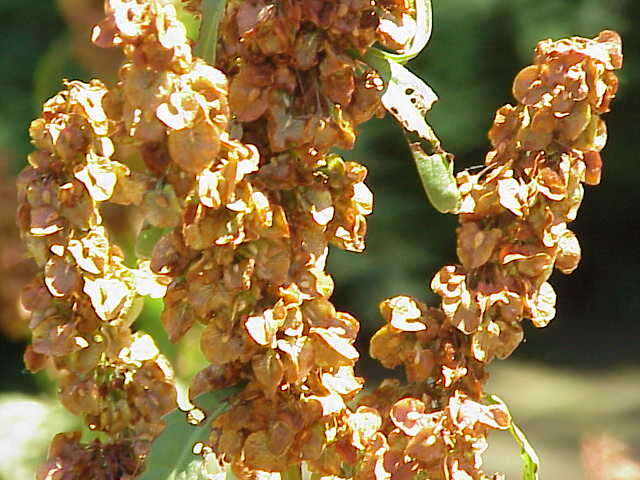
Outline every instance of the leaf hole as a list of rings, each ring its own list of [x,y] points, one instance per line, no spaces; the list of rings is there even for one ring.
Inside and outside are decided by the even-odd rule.
[[[196,455],[200,455],[202,452],[205,446],[203,442],[198,442],[196,443],[195,443],[192,449],[193,454]]]
[[[197,408],[195,408],[187,412],[187,420],[190,424],[195,426],[199,425],[206,419],[206,415],[205,412]]]

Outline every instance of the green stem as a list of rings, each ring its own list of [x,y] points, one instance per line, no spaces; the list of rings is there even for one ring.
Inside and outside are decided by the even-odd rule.
[[[194,53],[211,65],[215,64],[218,30],[218,26],[221,18],[225,10],[226,0],[203,0],[202,11],[202,18],[198,38],[195,46]]]
[[[298,465],[293,465],[289,467],[286,471],[281,474],[281,480],[302,480],[302,476],[301,465],[297,464]]]

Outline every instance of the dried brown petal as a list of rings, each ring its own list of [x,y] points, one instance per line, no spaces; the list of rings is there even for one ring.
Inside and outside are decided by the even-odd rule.
[[[278,318],[273,314],[275,314],[274,310],[267,310],[261,315],[249,316],[245,322],[245,327],[249,335],[258,345],[266,346],[270,345],[274,347],[276,339],[275,335],[278,330],[284,323],[284,317]]]
[[[378,411],[372,408],[364,406],[360,406],[352,413],[347,417],[347,422],[352,432],[352,444],[360,450],[364,450],[373,440],[376,434],[382,425],[382,419]]]
[[[354,376],[354,372],[353,367],[347,366],[340,366],[335,373],[321,373],[321,381],[324,387],[344,397],[350,397],[362,389],[363,379]]]
[[[483,405],[468,398],[466,394],[456,390],[454,395],[450,400],[448,406],[451,418],[455,425],[461,430],[467,430],[472,431],[478,423],[494,429],[504,430],[509,428],[511,421],[507,408],[502,404]]]
[[[80,290],[82,285],[81,278],[77,270],[73,265],[62,258],[57,256],[51,256],[45,267],[45,283],[51,294],[56,297],[67,297]]]
[[[573,232],[568,229],[560,238],[558,244],[558,253],[556,257],[555,266],[557,268],[564,274],[570,274],[576,269],[580,261],[581,255],[581,249],[577,238]]]
[[[472,344],[472,352],[475,358],[481,362],[488,363],[495,357],[502,359],[508,358],[511,354],[520,344],[524,337],[522,327],[518,324],[502,322],[495,322],[491,321],[482,325],[478,331],[473,335]]]
[[[538,79],[540,72],[540,67],[537,65],[530,65],[519,72],[515,78],[513,84],[513,96],[520,102],[524,103],[526,95],[530,88],[535,85],[534,82]]]
[[[310,336],[313,340],[315,359],[319,366],[333,367],[338,366],[351,365],[359,356],[358,352],[352,344],[352,340],[343,336],[344,335],[339,328],[320,328],[312,327],[309,332]]]
[[[57,210],[50,206],[47,205],[31,209],[30,214],[30,233],[35,237],[49,236],[58,232],[64,228],[64,221],[60,216]]]
[[[26,368],[32,373],[36,373],[44,368],[45,368],[48,359],[47,356],[36,352],[32,345],[28,345],[25,350],[23,358]]]
[[[429,426],[432,419],[426,414],[426,407],[422,401],[414,398],[405,398],[395,403],[390,411],[389,416],[395,426],[401,430],[406,435],[410,437],[414,437],[421,431]]]
[[[293,384],[298,384],[304,380],[314,366],[314,351],[312,343],[307,337],[295,338],[284,340],[278,340],[277,345],[279,350],[282,354],[281,356],[283,364],[286,381]]]
[[[155,190],[149,190],[145,193],[141,208],[146,221],[152,226],[162,228],[173,228],[178,226],[181,222],[181,216],[182,210],[173,188],[166,186],[164,188]]]
[[[249,467],[257,470],[278,471],[284,471],[289,467],[286,458],[274,453],[269,447],[269,436],[266,431],[260,430],[249,435],[245,441],[244,446],[244,463]]]
[[[585,183],[589,185],[599,185],[601,178],[602,160],[599,152],[594,152],[590,151],[584,153],[584,159],[586,167],[585,179]]]
[[[85,276],[83,290],[89,297],[96,312],[101,319],[107,321],[113,320],[117,318],[123,313],[125,308],[131,301],[132,292],[126,283],[116,278],[98,278],[92,279]]]
[[[431,350],[420,348],[417,344],[412,352],[407,352],[405,362],[405,369],[408,382],[413,383],[425,382],[432,376],[436,365],[436,358],[435,353]]]
[[[284,368],[278,354],[271,350],[264,354],[254,356],[251,363],[253,372],[257,381],[264,387],[268,395],[273,395],[279,387],[284,375]]]
[[[246,355],[249,350],[249,346],[247,342],[239,332],[234,332],[228,335],[223,331],[214,323],[210,323],[203,331],[200,341],[201,349],[208,361],[216,365],[223,365],[239,359]]]
[[[410,351],[414,342],[405,334],[387,325],[385,325],[375,333],[370,342],[369,350],[371,357],[379,361],[387,368],[394,368],[403,363],[402,352]]]
[[[168,142],[169,152],[173,161],[181,168],[187,172],[196,174],[216,160],[220,147],[220,132],[218,127],[207,121],[199,121],[191,128],[186,128],[179,130],[171,130],[168,135]]]
[[[591,107],[587,101],[583,101],[575,104],[571,112],[565,117],[561,119],[560,124],[561,134],[566,143],[570,144],[575,141],[590,124],[592,115],[591,112]]]
[[[549,283],[545,282],[541,286],[539,290],[534,294],[533,299],[528,301],[528,306],[530,310],[531,320],[536,327],[544,327],[555,317],[556,309],[555,311],[556,295],[554,289]]]
[[[421,319],[422,312],[415,301],[411,297],[401,296],[386,300],[380,304],[380,309],[382,314],[393,327],[399,330],[407,332],[415,332],[428,329]]]
[[[476,222],[468,222],[462,224],[458,231],[458,236],[457,253],[460,260],[464,267],[470,269],[475,269],[487,263],[491,257],[502,235],[501,230],[496,228],[488,230],[481,230]]]
[[[249,67],[241,70],[239,74],[234,77],[230,84],[229,91],[229,104],[231,109],[240,121],[245,122],[249,122],[254,121],[260,117],[266,112],[269,105],[269,89],[265,88],[270,82],[270,74],[265,70],[260,70]]]

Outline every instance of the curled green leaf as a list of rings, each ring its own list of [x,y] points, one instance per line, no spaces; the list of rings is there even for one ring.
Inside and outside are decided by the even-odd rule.
[[[429,155],[424,152],[420,143],[410,143],[410,147],[421,181],[431,203],[439,212],[444,213],[455,212],[459,207],[461,199],[455,178],[453,174],[453,164],[448,158],[447,153],[436,153]]]
[[[511,419],[510,424],[510,431],[520,448],[520,453],[522,461],[522,480],[539,480],[539,475],[540,463],[537,454],[521,429]],[[488,395],[487,398],[492,402],[501,404],[508,410],[504,401],[495,395]]]
[[[431,36],[432,30],[432,7],[431,0],[416,0],[415,8],[416,10],[416,34],[407,50],[401,54],[396,54],[380,50],[380,54],[387,59],[400,64],[404,64],[417,56],[424,48],[427,44]]]
[[[439,140],[424,117],[438,98],[430,87],[406,68],[387,58],[374,48],[367,52],[363,59],[379,72],[385,84],[385,88],[381,96],[382,105],[401,125],[406,133],[413,134],[430,145],[433,154],[429,155],[424,152],[420,142],[411,143],[410,147],[422,182],[428,197],[434,208],[443,213],[454,212],[458,209],[461,200],[453,172],[453,163],[450,156],[442,150]]]
[[[523,480],[539,480],[539,460],[535,451],[522,431],[515,423],[511,422],[510,430],[520,447],[520,453],[522,461],[522,470]]]

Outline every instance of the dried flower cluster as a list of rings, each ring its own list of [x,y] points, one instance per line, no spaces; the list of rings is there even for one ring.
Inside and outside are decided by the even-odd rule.
[[[236,237],[228,248],[222,240],[212,250],[219,259],[227,248],[232,260],[193,264],[193,274],[183,287],[190,293],[190,306],[202,294],[208,298],[197,318],[208,323],[202,339],[202,349],[213,365],[199,375],[192,386],[192,394],[241,377],[248,381],[247,388],[234,399],[230,410],[215,420],[211,440],[213,450],[241,476],[250,470],[283,471],[304,461],[312,471],[322,474],[343,475],[343,462],[353,463],[358,451],[350,439],[352,414],[345,404],[360,390],[362,381],[354,376],[353,366],[359,355],[353,345],[360,324],[347,313],[337,312],[329,300],[334,283],[324,270],[329,243],[356,253],[364,249],[365,218],[372,210],[372,195],[364,183],[366,168],[354,162],[346,162],[328,151],[334,147],[351,148],[355,140],[355,126],[381,111],[379,96],[381,81],[371,68],[347,55],[348,49],[362,53],[377,40],[383,41],[381,15],[396,19],[408,12],[406,6],[380,2],[377,9],[368,1],[334,2],[296,1],[273,2],[231,1],[220,25],[217,64],[229,77],[229,105],[234,118],[230,130],[242,141],[255,146],[260,158],[248,183],[254,196],[259,193],[272,225],[261,230],[249,230],[246,219],[244,237]],[[209,207],[220,208],[217,198]]]
[[[60,375],[60,401],[94,430],[108,434],[109,442],[81,444],[79,434],[59,434],[37,478],[133,478],[141,471],[145,452],[163,427],[161,416],[176,406],[171,370],[148,335],[130,330],[146,295],[164,299],[163,324],[171,341],[178,341],[198,323],[202,325],[201,348],[210,365],[194,377],[190,396],[236,384],[245,385],[230,401],[230,409],[213,422],[209,441],[214,452],[244,479],[258,471],[283,472],[304,462],[312,473],[363,480],[488,478],[479,471],[488,429],[506,429],[511,421],[504,407],[484,401],[485,363],[495,356],[506,357],[523,337],[519,321],[527,316],[540,326],[552,318],[553,293],[546,281],[553,265],[570,272],[577,261],[577,243],[565,224],[574,218],[582,193],[581,181],[596,183],[605,128],[597,115],[606,111],[617,86],[611,71],[621,65],[619,39],[609,31],[594,41],[580,39],[539,45],[535,65],[520,73],[513,88],[521,105],[501,109],[490,135],[494,145],[482,174],[458,176],[464,199],[460,213],[459,266],[442,268],[432,285],[443,298],[442,309],[430,308],[408,297],[396,297],[381,304],[387,325],[374,336],[370,353],[388,367],[405,364],[409,385],[388,381],[349,408],[363,381],[355,376],[357,320],[332,305],[333,280],[324,270],[329,244],[355,252],[362,251],[373,196],[364,183],[366,168],[330,152],[333,147],[352,148],[357,125],[380,113],[381,77],[357,58],[377,41],[397,51],[406,47],[417,32],[409,1],[230,0],[220,24],[216,68],[193,56],[185,31],[170,0],[105,0],[106,17],[93,32],[97,46],[122,48],[125,58],[117,85],[109,90],[100,82],[67,82],[65,90],[47,102],[29,131],[36,148],[18,181],[18,219],[23,238],[43,272],[27,286],[22,299],[30,313],[33,341],[24,358],[33,372],[50,360]],[[107,203],[127,206],[142,216],[134,268],[110,238],[100,212]],[[197,12],[201,2],[191,1],[188,8]]]
[[[30,133],[36,151],[29,156],[30,165],[20,175],[18,181],[18,222],[24,241],[43,272],[25,288],[22,301],[31,314],[30,326],[34,339],[24,355],[29,370],[38,371],[50,360],[60,376],[59,400],[72,412],[83,417],[89,429],[109,435],[109,443],[81,445],[79,435],[62,434],[54,440],[49,460],[39,472],[38,478],[63,475],[67,478],[83,478],[82,472],[96,472],[91,478],[126,478],[141,470],[140,460],[163,427],[162,415],[175,408],[175,392],[171,367],[158,351],[149,335],[131,332],[131,325],[141,310],[144,295],[161,296],[165,287],[156,281],[147,259],[133,268],[126,267],[123,252],[111,241],[99,215],[102,203],[130,204],[146,200],[147,183],[156,179],[136,173],[127,140],[142,121],[133,118],[141,112],[123,110],[123,98],[127,91],[136,95],[141,92],[140,77],[153,75],[146,54],[156,62],[155,67],[168,69],[174,47],[161,45],[158,35],[148,35],[143,58],[132,58],[137,49],[124,49],[132,63],[125,65],[121,73],[123,79],[113,91],[94,79],[90,84],[74,81],[66,83],[66,89],[45,103],[41,117],[32,123]],[[136,38],[135,2],[128,5],[114,0],[117,9],[108,8],[107,21],[116,21],[131,38]],[[172,7],[150,4],[146,9],[158,9],[153,19],[162,33],[172,26],[178,30],[182,27],[170,16]],[[138,73],[138,82],[128,81],[127,74],[132,71]],[[109,32],[102,29],[98,41],[104,41]],[[161,13],[169,11],[169,22]]]
[[[410,297],[395,297],[380,304],[386,323],[371,340],[371,354],[389,368],[404,365],[410,387],[384,383],[373,397],[364,400],[375,405],[381,396],[389,409],[388,444],[378,439],[371,455],[397,459],[385,465],[379,480],[408,472],[425,472],[428,478],[484,479],[478,454],[486,447],[485,432],[508,427],[508,413],[496,405],[484,405],[485,365],[494,358],[507,358],[523,339],[521,320],[528,317],[536,327],[546,326],[555,314],[555,293],[547,281],[554,267],[564,273],[572,273],[580,260],[580,248],[575,235],[566,226],[575,219],[583,194],[582,182],[593,186],[600,181],[600,153],[606,141],[606,128],[599,115],[606,112],[619,84],[613,71],[622,65],[621,42],[617,34],[606,30],[593,40],[580,38],[541,42],[536,48],[534,64],[519,72],[512,89],[519,105],[500,108],[489,134],[494,149],[487,155],[484,169],[476,175],[463,171],[456,177],[462,196],[457,234],[457,252],[461,264],[443,267],[434,277],[430,286],[442,299],[441,308],[429,308]]]
[[[131,445],[142,453],[162,428],[161,416],[174,407],[175,398],[171,369],[155,347],[151,337],[138,333],[132,334],[130,327],[142,307],[141,288],[135,284],[146,285],[144,265],[139,269],[126,268],[122,251],[110,242],[100,217],[99,204],[110,199],[114,191],[118,174],[127,171],[127,167],[111,159],[115,149],[109,137],[112,125],[103,107],[106,90],[100,82],[67,82],[67,89],[44,104],[42,117],[32,122],[30,133],[37,150],[28,157],[30,165],[18,177],[18,223],[30,252],[43,271],[24,289],[22,302],[31,313],[30,326],[33,339],[25,354],[26,366],[32,371],[41,370],[50,359],[60,376],[60,401],[72,412],[83,417],[90,429],[108,434],[115,445]],[[77,437],[64,437],[60,442],[70,442]],[[67,445],[72,451],[81,451],[74,445]]]
[[[228,97],[226,75],[192,56],[186,35],[170,2],[106,1],[106,17],[94,30],[94,42],[101,47],[120,46],[126,58],[117,87],[108,90],[101,82],[68,82],[67,89],[45,104],[42,117],[32,123],[31,136],[37,149],[19,180],[19,218],[24,237],[44,274],[27,288],[23,299],[32,313],[33,342],[25,357],[30,370],[38,370],[50,356],[61,373],[61,400],[73,412],[84,416],[92,429],[111,434],[115,445],[152,439],[161,427],[160,416],[175,404],[169,375],[146,336],[129,333],[143,295],[164,296],[165,306],[162,321],[172,342],[180,339],[197,321],[206,325],[201,338],[202,351],[212,364],[195,378],[190,395],[240,381],[248,382],[227,416],[218,420],[211,440],[222,457],[244,469],[283,470],[303,459],[319,463],[333,461],[326,440],[347,413],[345,402],[359,390],[362,382],[353,375],[357,321],[328,302],[334,285],[324,269],[329,241],[356,252],[364,249],[365,217],[371,210],[371,194],[364,184],[365,167],[327,153],[332,146],[351,147],[355,139],[354,126],[379,111],[379,78],[344,54],[346,47],[362,51],[376,40],[377,19],[369,3],[333,11],[320,5],[293,5],[278,12],[273,4],[247,10],[249,3],[232,4],[222,25],[222,62],[232,82]],[[108,202],[140,209],[144,218],[137,269],[129,269],[101,223],[100,205]],[[82,472],[103,446],[80,446],[76,435],[59,436],[41,476],[59,469]],[[276,20],[282,44],[266,56],[258,50]],[[227,53],[235,43],[247,51]]]

